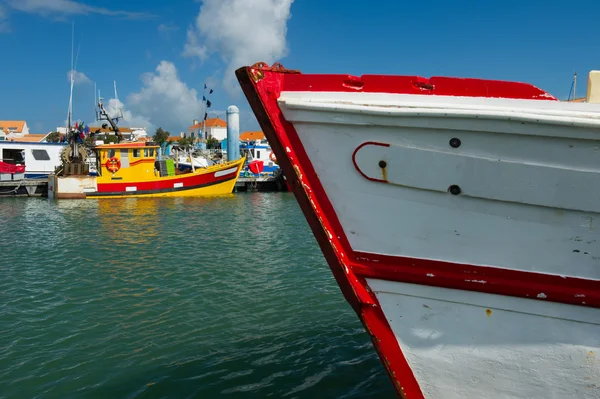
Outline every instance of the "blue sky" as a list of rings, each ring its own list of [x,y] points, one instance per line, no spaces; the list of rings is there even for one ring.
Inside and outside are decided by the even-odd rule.
[[[117,81],[119,98],[126,117],[121,126],[148,125],[151,134],[158,125],[176,133],[186,130],[194,118],[201,119],[200,101],[205,81],[215,90],[211,98],[213,115],[220,115],[232,103],[242,110],[241,130],[255,130],[258,126],[231,73],[235,67],[260,61],[280,61],[287,67],[309,73],[440,75],[488,78],[529,82],[564,100],[568,95],[573,73],[578,72],[578,95],[585,94],[588,71],[600,68],[600,44],[597,27],[600,16],[600,1],[557,2],[543,1],[461,2],[452,3],[439,1],[404,2],[396,0],[365,1],[305,0],[178,0],[165,1],[67,0],[0,0],[0,26],[1,70],[0,119],[26,119],[33,133],[44,133],[64,124],[69,98],[68,72],[71,60],[71,23],[75,22],[75,51],[81,45],[76,70],[82,74],[74,90],[74,118],[90,123],[94,120],[94,81],[110,110],[114,110],[113,80]]]

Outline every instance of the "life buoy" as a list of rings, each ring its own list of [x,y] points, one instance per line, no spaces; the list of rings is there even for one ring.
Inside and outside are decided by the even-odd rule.
[[[120,168],[121,167],[121,163],[119,159],[115,157],[112,157],[107,160],[105,165],[108,170],[113,173],[117,172]]]
[[[276,162],[276,158],[272,150],[269,155],[270,160],[274,162]]]

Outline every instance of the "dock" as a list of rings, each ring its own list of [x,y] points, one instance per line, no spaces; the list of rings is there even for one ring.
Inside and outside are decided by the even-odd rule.
[[[267,175],[261,176],[239,177],[234,188],[234,192],[264,192],[287,191],[286,185],[282,174],[278,175],[279,176]]]
[[[6,180],[0,181],[0,197],[47,197],[47,193],[48,179],[22,179],[20,180]]]

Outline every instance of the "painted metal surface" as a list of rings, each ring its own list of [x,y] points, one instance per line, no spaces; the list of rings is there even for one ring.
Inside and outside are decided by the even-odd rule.
[[[239,139],[240,132],[239,123],[239,109],[234,105],[228,107],[226,112],[227,126],[227,159],[230,161],[236,160],[240,158]]]
[[[284,171],[346,299],[353,306],[368,332],[400,396],[407,398],[427,397],[440,388],[459,390],[470,383],[459,367],[451,382],[421,381],[424,374],[412,367],[413,348],[405,345],[394,326],[399,320],[367,282],[368,278],[419,284],[442,293],[443,287],[491,298],[493,293],[509,300],[542,304],[550,309],[572,305],[590,317],[582,323],[570,325],[572,340],[567,344],[595,346],[596,342],[584,342],[583,324],[597,324],[596,308],[600,307],[600,248],[597,228],[598,206],[593,201],[563,193],[556,189],[585,192],[584,182],[560,180],[554,188],[550,182],[557,170],[570,174],[566,178],[597,176],[600,108],[591,104],[560,103],[540,89],[522,83],[436,78],[423,81],[414,77],[348,77],[344,75],[304,75],[256,65],[238,70],[236,75]],[[557,385],[551,384],[551,375],[559,369],[549,367],[541,385],[531,385],[529,397],[548,397]],[[497,382],[479,385],[487,389],[485,397],[502,397],[500,386],[510,386],[510,379],[499,373]],[[522,184],[532,167],[538,170],[547,184]],[[476,345],[464,353],[463,364],[477,360],[477,351],[486,349]],[[552,353],[562,355],[559,342],[546,342],[540,338],[539,343]],[[499,161],[520,166],[503,175]],[[383,143],[359,155],[366,142]],[[451,318],[439,330],[452,332]],[[336,152],[324,154],[318,148],[336,147]],[[488,182],[491,171],[500,184]],[[494,359],[501,365],[516,359]],[[465,196],[460,186],[477,196]],[[521,180],[520,193],[512,186]],[[514,367],[531,367],[527,362]],[[464,166],[476,159],[476,166]],[[406,155],[413,161],[402,163]]]

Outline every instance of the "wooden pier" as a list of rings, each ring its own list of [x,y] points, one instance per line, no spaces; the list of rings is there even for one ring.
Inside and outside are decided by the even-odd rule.
[[[6,180],[0,181],[0,197],[47,197],[48,179],[23,179],[21,180]]]
[[[250,192],[248,191],[259,192],[288,191],[282,175],[274,176],[261,176],[239,177],[234,188],[234,192]]]

